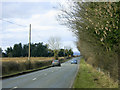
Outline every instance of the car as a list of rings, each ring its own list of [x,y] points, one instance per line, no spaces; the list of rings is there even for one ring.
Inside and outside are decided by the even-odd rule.
[[[52,66],[61,66],[61,64],[59,60],[53,60],[52,62]]]
[[[73,60],[72,59],[71,64],[77,64],[77,60]]]

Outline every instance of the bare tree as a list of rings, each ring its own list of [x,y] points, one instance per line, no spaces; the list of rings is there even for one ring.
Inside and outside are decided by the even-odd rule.
[[[54,51],[54,58],[57,59],[58,59],[58,54],[60,47],[61,43],[60,42],[60,38],[58,37],[50,37],[48,41],[49,47],[51,49]]]

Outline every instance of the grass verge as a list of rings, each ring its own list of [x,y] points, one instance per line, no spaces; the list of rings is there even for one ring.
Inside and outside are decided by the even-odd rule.
[[[102,72],[99,72],[94,68],[90,65],[85,62],[83,58],[82,58],[80,62],[79,70],[74,82],[73,87],[74,88],[118,88],[118,83],[113,80],[106,75]]]

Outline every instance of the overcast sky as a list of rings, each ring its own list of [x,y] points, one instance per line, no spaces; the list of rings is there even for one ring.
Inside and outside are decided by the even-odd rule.
[[[27,44],[28,42],[28,38],[29,24],[32,24],[32,37],[31,42],[34,43],[43,42],[44,44],[48,43],[48,40],[51,36],[56,37],[60,37],[61,39],[61,47],[68,46],[72,48],[74,52],[78,52],[78,51],[75,44],[76,38],[72,32],[65,26],[59,24],[59,23],[56,19],[56,18],[58,11],[58,10],[54,8],[57,4],[58,3],[46,2],[3,2],[2,5],[2,19],[5,20],[7,20],[5,21],[2,21],[2,32],[1,30],[0,35],[2,38],[2,49],[6,49],[7,47],[12,46],[17,43]],[[5,22],[8,21],[10,21],[15,23],[17,24],[11,24],[13,23]],[[24,25],[22,26],[18,26],[20,25]],[[18,24],[20,24],[19,25],[15,25]],[[24,27],[25,26],[27,27]]]

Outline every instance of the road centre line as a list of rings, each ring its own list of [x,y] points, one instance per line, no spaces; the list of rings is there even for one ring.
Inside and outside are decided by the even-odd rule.
[[[47,73],[43,74],[46,75],[47,75]]]
[[[35,80],[36,80],[36,78],[32,79]]]
[[[18,88],[17,86],[14,87],[9,90],[12,90]]]

